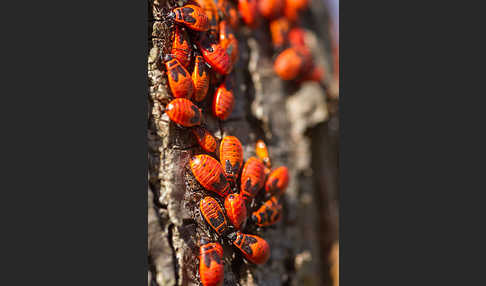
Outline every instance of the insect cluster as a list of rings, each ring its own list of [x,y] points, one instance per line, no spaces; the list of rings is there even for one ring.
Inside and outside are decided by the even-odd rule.
[[[320,81],[323,71],[314,65],[311,53],[304,40],[304,31],[297,26],[299,12],[307,7],[307,0],[238,0],[236,4],[228,0],[196,0],[172,9],[165,16],[165,20],[170,22],[173,35],[170,49],[163,58],[170,90],[174,99],[166,105],[165,112],[173,123],[190,130],[201,147],[207,154],[194,155],[189,162],[191,173],[201,186],[216,195],[204,197],[199,203],[200,214],[222,241],[233,245],[250,263],[263,264],[270,258],[270,247],[264,238],[250,233],[255,229],[273,225],[281,219],[282,207],[279,200],[285,192],[289,180],[288,169],[284,166],[272,169],[270,157],[265,143],[261,140],[256,141],[255,156],[243,162],[243,149],[240,140],[233,136],[224,136],[218,146],[218,141],[204,126],[203,111],[198,107],[207,96],[211,85],[216,87],[212,96],[211,113],[224,122],[232,112],[234,105],[233,85],[231,73],[239,57],[238,42],[233,31],[239,28],[240,21],[253,30],[265,21],[269,23],[273,46],[279,53],[274,62],[274,69],[279,78],[300,82],[306,80]],[[202,285],[222,285],[224,279],[223,248],[219,242],[203,240],[200,245],[199,270]]]
[[[201,215],[207,223],[221,239],[236,247],[246,260],[255,264],[263,264],[270,258],[270,246],[262,237],[249,233],[252,229],[273,225],[281,219],[282,207],[278,200],[285,192],[289,181],[288,170],[284,166],[271,170],[271,164],[266,145],[261,139],[256,142],[256,157],[250,157],[243,165],[243,149],[240,141],[235,136],[224,136],[219,146],[219,161],[208,154],[200,154],[192,157],[189,164],[191,172],[200,185],[217,196],[206,196],[200,200],[199,206]],[[219,242],[208,242],[202,239],[200,247],[200,277],[203,285],[221,285],[224,279],[223,262],[223,248]]]
[[[172,23],[172,45],[163,58],[168,79],[168,83],[173,97],[187,99],[197,102],[202,102],[206,97],[211,83],[217,86],[212,99],[212,114],[222,120],[226,120],[231,113],[234,105],[233,85],[230,74],[239,56],[238,42],[233,31],[238,29],[241,21],[251,29],[255,29],[263,23],[268,23],[270,28],[272,43],[277,55],[274,62],[274,71],[282,80],[293,80],[299,83],[308,80],[321,82],[325,71],[314,64],[313,57],[309,47],[305,44],[305,31],[298,26],[299,12],[307,8],[308,0],[237,0],[237,5],[230,0],[191,0],[185,6],[172,9],[165,17],[165,21]]]

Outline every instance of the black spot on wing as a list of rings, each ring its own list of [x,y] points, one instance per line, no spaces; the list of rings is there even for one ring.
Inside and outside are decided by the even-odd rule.
[[[207,251],[214,248],[214,246],[212,245],[208,245],[210,246],[204,246],[203,249],[205,251]]]
[[[181,29],[178,36],[179,36],[179,43],[182,45],[184,43],[186,34],[185,33],[182,29]]]
[[[257,241],[258,240],[253,237],[247,236],[246,241],[245,239],[245,243],[249,244],[249,245],[253,244],[257,242]]]
[[[174,68],[170,70],[170,72],[172,79],[176,82],[178,82],[178,73],[177,68]]]
[[[185,22],[193,24],[196,23],[196,19],[190,15],[186,14],[184,14],[184,20]]]
[[[219,227],[225,223],[225,221],[223,213],[220,211],[218,211],[217,214],[218,216],[215,218],[210,218],[210,223],[215,229]]]
[[[258,186],[258,184],[255,184],[255,185],[251,187],[251,193],[254,195],[256,195],[259,189]]]
[[[250,245],[257,242],[257,240],[256,239],[252,237],[246,236],[245,240],[241,248],[243,248],[241,249],[247,253],[247,254],[251,255],[253,254]]]
[[[226,160],[225,163],[225,172],[228,174],[233,174],[234,172],[233,173],[233,168],[229,160]]]
[[[183,14],[188,15],[193,13],[194,11],[194,9],[190,7],[182,7],[181,9],[183,13]]]
[[[177,61],[174,60],[174,61],[169,62],[168,65],[170,67],[172,67],[178,64]]]
[[[220,177],[218,182],[214,182],[212,185],[215,189],[221,191],[226,187],[227,183],[225,176],[221,172]]]
[[[183,77],[186,77],[187,76],[186,72],[183,67],[179,65],[180,66],[178,66],[174,69],[177,69],[177,72],[181,74],[182,74]]]
[[[199,76],[203,76],[204,72],[206,71],[206,67],[205,63],[203,59],[200,59],[198,62],[198,72]]]
[[[271,186],[271,190],[274,191],[278,189],[277,185],[279,181],[278,177],[276,180],[275,178],[272,182]]]
[[[190,121],[191,124],[195,124],[199,123],[201,119],[201,115],[200,111],[195,105],[191,105],[191,109],[193,110],[194,114],[191,118]]]
[[[246,193],[241,194],[243,195],[243,199],[246,200],[250,199],[251,197]]]
[[[238,162],[236,162],[235,166],[233,166],[232,172],[233,174],[237,174],[240,167],[240,163]]]
[[[212,258],[216,263],[221,264],[221,259],[219,255],[216,251],[213,251],[211,254]]]
[[[265,223],[267,221],[266,214],[265,212],[260,212],[258,213],[259,215],[260,220],[259,223],[261,224]]]
[[[274,211],[272,209],[268,208],[267,208],[265,212],[265,213],[267,217],[268,221],[271,221],[272,216],[274,213]]]
[[[211,253],[206,253],[208,254],[205,254],[203,258],[205,259],[203,260],[206,267],[208,268],[210,267],[211,257]]]
[[[244,190],[252,194],[254,193],[252,193],[251,182],[251,178],[248,178],[246,182],[245,181],[245,186]]]

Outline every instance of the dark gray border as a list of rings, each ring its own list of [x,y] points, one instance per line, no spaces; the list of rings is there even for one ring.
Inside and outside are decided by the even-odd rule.
[[[2,121],[5,126],[2,130],[2,179],[3,207],[11,207],[1,216],[9,222],[2,223],[2,243],[6,248],[1,257],[6,261],[2,279],[11,280],[2,285],[48,284],[53,285],[147,285],[147,134],[147,5],[146,1],[79,1],[74,3],[60,2],[19,3],[19,7],[1,9],[13,17],[2,23],[7,32],[3,33],[2,88]]]
[[[476,196],[484,191],[483,167],[484,157],[484,104],[477,102],[483,93],[484,47],[478,38],[485,24],[479,24],[479,8],[471,7],[464,2],[436,3],[421,1],[402,3],[382,1],[368,1],[364,2],[340,1],[340,18],[341,93],[340,102],[340,185],[341,189],[340,206],[340,258],[341,286],[362,285],[484,285],[483,265],[484,249],[484,200]]]

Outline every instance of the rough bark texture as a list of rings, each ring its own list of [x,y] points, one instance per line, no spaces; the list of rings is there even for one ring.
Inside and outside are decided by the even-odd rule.
[[[283,199],[284,211],[283,219],[273,227],[252,231],[267,240],[271,247],[271,257],[266,264],[258,266],[245,262],[239,253],[230,246],[224,244],[225,262],[225,285],[330,285],[328,255],[331,244],[337,237],[337,117],[329,114],[325,91],[316,83],[306,83],[297,88],[281,81],[274,73],[272,67],[272,52],[267,24],[254,31],[243,28],[236,33],[239,41],[240,56],[232,74],[235,81],[235,107],[229,119],[221,123],[210,114],[210,103],[214,90],[212,86],[206,99],[200,106],[204,112],[206,127],[219,139],[226,135],[235,135],[244,145],[244,160],[255,155],[254,146],[257,139],[264,139],[268,146],[273,166],[287,165],[290,172],[290,184]],[[198,210],[199,200],[208,194],[193,178],[187,166],[190,157],[195,154],[204,153],[189,130],[175,126],[161,110],[169,100],[164,70],[159,59],[170,37],[168,28],[162,20],[163,9],[167,2],[149,2],[150,14],[154,16],[149,23],[150,45],[148,68],[150,91],[148,103],[151,111],[148,120],[149,164],[148,217],[149,285],[200,285],[198,269],[198,242],[202,237],[220,241],[216,234],[205,223]],[[309,33],[308,40],[319,63],[330,69],[330,51],[327,34],[326,13],[322,3],[314,1],[303,27],[316,28],[315,23],[320,24],[316,34]]]

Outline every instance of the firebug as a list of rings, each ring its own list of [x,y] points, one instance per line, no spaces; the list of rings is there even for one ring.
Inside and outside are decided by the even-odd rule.
[[[189,127],[196,126],[201,124],[202,116],[201,110],[189,100],[184,98],[178,98],[173,100],[166,106],[165,111],[171,120],[176,123],[180,125],[185,127]]]
[[[268,243],[262,238],[256,235],[245,234],[238,231],[232,233],[227,236],[239,250],[240,250],[247,260],[255,264],[263,264],[269,259],[270,255],[270,248]]]
[[[280,220],[281,216],[282,206],[280,205],[276,196],[273,196],[268,200],[257,210],[252,213],[251,217],[251,221],[255,223],[258,226],[269,226],[274,224]]]
[[[267,194],[271,194],[282,195],[287,187],[289,182],[288,170],[286,166],[281,166],[270,173],[267,179],[265,186],[265,190]]]
[[[293,47],[285,50],[280,53],[275,60],[274,65],[274,70],[282,79],[287,80],[292,80],[296,78],[301,72],[307,70],[311,63],[311,59],[310,52],[306,48],[300,47]]]
[[[237,29],[239,24],[239,19],[238,12],[235,7],[233,3],[229,2],[227,6],[226,7],[225,12],[226,18],[229,23],[233,29]]]
[[[288,20],[287,19],[282,17],[282,18],[277,19],[270,22],[270,30],[272,38],[272,43],[274,47],[278,49],[284,45],[287,39],[287,33],[288,35],[290,25]]]
[[[171,53],[176,59],[178,59],[181,64],[187,69],[190,63],[191,57],[191,51],[192,51],[191,47],[187,33],[183,27],[176,26],[174,32],[174,38]]]
[[[217,144],[216,140],[212,134],[206,129],[202,127],[196,126],[191,129],[192,132],[196,138],[200,146],[206,151],[211,153],[215,151],[217,146]]]
[[[169,86],[175,98],[191,98],[194,91],[194,85],[190,73],[186,69],[180,62],[179,60],[171,55],[167,55],[165,59],[165,64],[167,72]]]
[[[220,144],[219,153],[221,165],[223,168],[224,173],[228,181],[235,183],[242,165],[243,159],[243,149],[241,143],[236,136],[225,136],[222,140]]]
[[[199,257],[199,269],[201,282],[203,286],[219,286],[223,285],[224,275],[223,248],[219,243],[215,242],[205,243],[200,246]]]
[[[279,16],[282,11],[285,2],[284,1],[286,0],[259,0],[258,3],[258,9],[260,14],[264,17],[271,20]]]
[[[241,180],[240,193],[245,201],[249,202],[252,198],[256,196],[258,192],[263,186],[265,181],[264,166],[263,162],[259,159],[255,157],[250,157],[246,162],[243,168],[241,176]]]
[[[271,163],[267,146],[266,145],[263,140],[259,139],[256,143],[255,149],[257,157],[261,159],[266,166],[266,167],[271,168]]]
[[[236,229],[241,230],[244,226],[247,216],[247,211],[245,203],[241,195],[235,193],[227,196],[225,199],[224,205],[228,219],[236,228]]]
[[[226,120],[233,111],[234,104],[233,85],[232,81],[230,77],[226,77],[223,83],[217,88],[213,97],[212,108],[213,115],[217,117],[222,120]]]
[[[203,8],[206,13],[207,18],[208,17],[210,28],[210,32],[213,32],[218,33],[218,24],[220,20],[218,10],[216,4],[213,0],[195,0],[196,3],[202,8]]]
[[[257,1],[255,0],[238,0],[238,10],[245,24],[251,28],[255,28],[258,24],[258,12]]]
[[[288,39],[291,46],[297,47],[301,47],[306,45],[305,42],[305,31],[301,28],[295,27],[290,30],[288,34]]]
[[[207,196],[200,201],[200,211],[204,218],[207,222],[219,235],[223,234],[228,231],[228,227],[227,222],[223,211],[217,200],[209,196]]]
[[[224,48],[218,43],[213,42],[207,37],[202,37],[197,43],[199,48],[201,51],[205,60],[206,60],[217,73],[225,75],[230,73],[232,66],[230,57]]]
[[[194,95],[194,100],[197,102],[201,102],[206,96],[208,91],[209,85],[210,80],[209,69],[203,57],[199,55],[196,55],[193,73],[192,74],[192,78],[195,90]]]
[[[227,0],[215,0],[217,3],[218,10],[221,11],[224,19],[229,22],[229,23],[233,29],[237,29],[239,24],[239,17],[238,12],[235,7],[233,3]]]
[[[231,60],[231,64],[234,65],[236,62],[238,58],[239,54],[238,46],[238,42],[234,34],[232,29],[228,23],[224,20],[220,22],[219,27],[220,35],[219,33],[220,44],[226,51],[229,56]]]
[[[213,153],[216,149],[216,145],[219,144],[216,142],[216,138],[205,128],[198,126],[191,128],[192,133],[196,137],[197,143],[207,152]]]
[[[210,27],[210,23],[208,18],[204,10],[200,7],[193,5],[188,4],[182,7],[175,8],[168,14],[168,18],[172,19],[177,22],[183,24],[189,28],[196,31],[208,31]]]
[[[284,10],[283,12],[285,16],[288,20],[292,22],[296,22],[297,21],[299,16],[299,12],[305,8],[308,4],[308,0],[284,0]]]
[[[197,181],[206,189],[214,192],[223,197],[225,197],[230,191],[230,186],[225,177],[221,164],[215,159],[209,155],[201,154],[192,157],[190,161],[190,167],[193,174]]]

